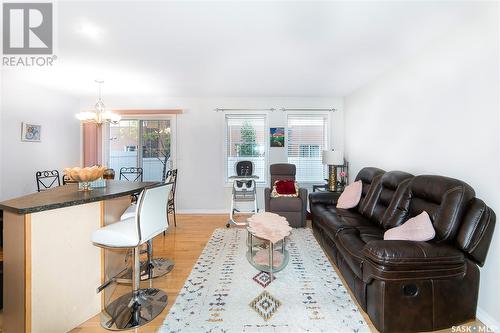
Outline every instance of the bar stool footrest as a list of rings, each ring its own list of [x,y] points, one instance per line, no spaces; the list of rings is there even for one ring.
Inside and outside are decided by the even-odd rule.
[[[147,268],[148,262],[143,260],[140,264],[141,269],[140,280],[143,281],[163,276],[169,273],[173,270],[175,264],[172,259],[159,258],[155,258],[151,260],[152,267],[150,268],[151,274],[151,277]],[[129,268],[115,280],[117,283],[128,284],[132,283],[132,270],[133,269]]]

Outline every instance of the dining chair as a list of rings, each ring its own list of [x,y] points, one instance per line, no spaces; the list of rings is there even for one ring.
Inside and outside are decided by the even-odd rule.
[[[139,167],[121,167],[120,170],[119,180],[135,181],[139,181],[142,182],[143,180],[143,168]]]
[[[56,170],[47,170],[43,171],[37,171],[35,176],[36,178],[37,187],[37,191],[40,192],[47,190],[53,187],[59,186],[61,185],[60,181],[59,172]]]
[[[114,180],[115,178],[115,173],[114,169],[110,168],[108,168],[104,171],[103,175],[103,179],[110,180]]]
[[[169,170],[166,174],[166,182],[169,183],[173,183],[172,189],[170,192],[167,207],[167,212],[168,214],[172,213],[174,218],[174,227],[176,227],[176,222],[175,201],[175,195],[177,176],[178,170],[176,169],[172,169],[174,170]]]
[[[64,174],[62,177],[62,181],[63,185],[73,184],[78,183],[78,181],[72,180],[68,175]]]

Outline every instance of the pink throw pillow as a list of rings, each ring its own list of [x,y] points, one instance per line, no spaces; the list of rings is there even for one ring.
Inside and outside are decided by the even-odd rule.
[[[346,187],[338,199],[336,207],[343,209],[349,209],[353,208],[357,206],[361,198],[362,190],[362,184],[361,179],[351,184]]]
[[[422,241],[429,241],[435,237],[435,230],[428,214],[425,210],[422,213],[408,220],[400,226],[392,228],[388,230],[384,233],[384,240],[399,240]]]

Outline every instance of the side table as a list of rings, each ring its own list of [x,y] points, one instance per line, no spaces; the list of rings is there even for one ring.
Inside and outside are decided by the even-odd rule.
[[[312,188],[313,192],[326,192],[334,194],[338,194],[339,197],[342,192],[343,192],[343,189],[340,189],[336,191],[330,191],[327,184],[324,184],[320,185],[313,185]]]

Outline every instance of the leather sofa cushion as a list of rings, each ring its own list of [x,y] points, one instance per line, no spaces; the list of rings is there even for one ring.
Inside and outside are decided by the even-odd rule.
[[[377,222],[379,225],[383,225],[385,219],[392,214],[394,208],[390,208],[393,200],[397,200],[396,197],[401,196],[402,191],[401,187],[406,187],[414,175],[400,171],[391,171],[382,175],[378,181],[373,183],[366,197],[366,201],[362,209],[361,213],[365,216]]]
[[[280,197],[276,198],[271,198],[270,201],[270,211],[273,212],[287,212],[285,211],[292,212],[301,211],[302,207],[302,198],[298,197]]]
[[[336,204],[338,200],[338,196],[334,196],[329,192],[314,192],[309,194],[309,202],[311,207],[312,207],[319,204],[330,205],[336,205]]]
[[[357,175],[355,181],[361,180],[363,185],[362,188],[362,192],[360,201],[356,209],[360,212],[362,211],[366,197],[373,183],[377,181],[385,172],[384,170],[378,168],[372,167],[366,167],[361,169]]]
[[[331,206],[327,208],[329,212],[334,213],[343,217],[348,217],[353,219],[357,219],[361,220],[368,221],[368,219],[360,214],[354,209],[347,209],[337,208]],[[374,223],[370,223],[371,226]]]
[[[313,220],[315,220],[319,219],[326,210],[326,207],[328,207],[328,205],[320,204],[311,204],[310,207],[310,211],[313,217]]]
[[[320,205],[315,205],[311,206],[311,210],[312,212],[315,216],[319,216],[323,214],[324,213],[329,213],[335,215],[341,215],[339,216],[358,218],[366,220],[368,220],[359,214],[356,210],[352,209],[347,210],[347,209],[336,208],[335,205],[328,205],[318,204]],[[373,224],[372,222],[370,225]]]
[[[344,259],[356,276],[361,279],[362,277],[363,263],[365,259],[363,254],[363,250],[367,243],[375,240],[379,240],[383,238],[383,230],[380,228],[372,225],[370,226],[361,226],[354,228],[341,230],[337,234],[337,246]]]
[[[362,278],[362,268],[364,257],[362,251],[366,244],[359,236],[359,232],[355,229],[350,229],[343,231],[337,236],[337,248],[345,262],[358,278]]]
[[[475,194],[473,189],[467,184],[459,180],[442,176],[426,175],[413,177],[394,210],[394,213],[386,223],[393,226],[401,224],[402,220],[413,217],[424,211],[428,213],[436,231],[436,241],[444,241],[454,239],[457,233],[469,203],[473,198]]]
[[[352,210],[338,209],[332,206],[326,206],[320,216],[320,223],[322,228],[332,240],[334,240],[338,231],[345,229],[350,229],[361,226],[373,226],[373,223],[364,217]]]
[[[356,228],[359,232],[359,236],[361,240],[365,243],[368,243],[372,241],[378,240],[382,240],[383,238],[384,230],[379,227],[372,225],[370,226],[357,226]]]

